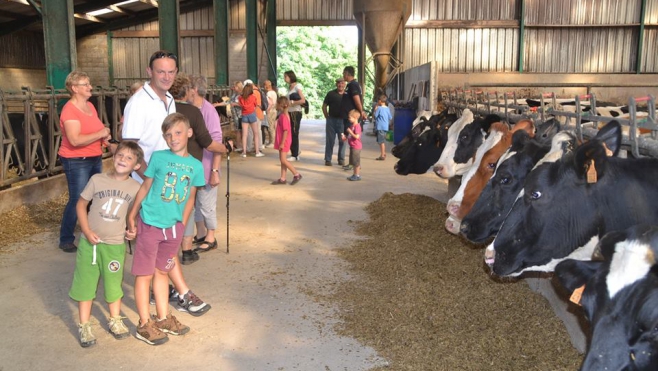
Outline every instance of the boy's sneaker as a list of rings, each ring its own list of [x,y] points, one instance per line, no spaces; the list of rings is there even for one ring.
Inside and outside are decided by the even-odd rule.
[[[349,170],[353,170],[353,166],[351,165],[345,165],[344,167],[343,165],[343,170],[347,171]]]
[[[181,264],[186,265],[187,265],[191,264],[199,260],[200,258],[197,252],[193,250],[184,251],[182,253]]]
[[[359,181],[361,180],[361,176],[355,175],[350,176],[352,177],[347,177],[347,180],[352,181]]]
[[[177,303],[176,309],[181,312],[186,312],[194,316],[200,316],[207,312],[211,307],[210,305],[204,302],[198,297],[190,290],[186,294],[179,298],[178,305]]]
[[[175,288],[172,284],[169,284],[169,302],[172,303],[176,303],[178,300],[178,293]],[[150,297],[150,303],[151,305],[155,305],[155,299],[152,291],[151,290]]]
[[[155,325],[155,321],[149,319],[147,323],[141,326],[138,325],[136,332],[136,338],[145,342],[150,345],[160,345],[165,343],[169,340],[167,334],[163,332]]]
[[[189,332],[190,328],[188,326],[184,325],[177,320],[175,316],[168,314],[165,319],[161,320],[156,320],[156,316],[152,316],[152,320],[155,321],[154,324],[158,329],[165,333],[175,335],[183,335]]]
[[[125,338],[129,336],[129,330],[125,325],[123,321],[121,316],[115,317],[109,317],[108,327],[110,332],[115,338],[115,339],[120,340]]]
[[[79,335],[80,345],[84,348],[92,346],[96,344],[96,339],[91,330],[91,324],[89,321],[83,324],[79,324]]]

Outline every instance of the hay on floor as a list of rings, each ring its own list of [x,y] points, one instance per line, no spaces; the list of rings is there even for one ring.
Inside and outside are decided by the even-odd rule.
[[[387,193],[367,207],[370,219],[357,225],[357,234],[367,237],[338,252],[352,267],[354,279],[339,286],[331,300],[338,303],[343,321],[338,331],[343,335],[352,336],[373,347],[389,361],[389,366],[381,369],[410,370],[577,370],[582,358],[572,346],[565,328],[543,297],[531,291],[523,281],[501,281],[492,277],[483,263],[483,250],[444,230],[445,205],[430,197],[409,194],[395,195]]]

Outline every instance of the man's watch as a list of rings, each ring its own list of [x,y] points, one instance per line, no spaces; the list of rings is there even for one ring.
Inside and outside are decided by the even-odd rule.
[[[212,172],[219,173],[219,169],[211,169]]]

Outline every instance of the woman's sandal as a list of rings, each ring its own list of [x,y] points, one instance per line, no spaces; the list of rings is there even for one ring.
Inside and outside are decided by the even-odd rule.
[[[196,249],[197,252],[206,252],[214,249],[217,248],[217,240],[215,239],[216,240],[211,243],[207,241],[203,241]],[[204,245],[207,245],[207,247],[203,248],[204,247],[200,247]]]
[[[386,156],[381,156],[379,157],[378,157],[374,160],[382,161],[386,159]]]
[[[270,184],[275,185],[280,185],[287,184],[286,180],[278,179],[274,181]]]
[[[193,237],[193,244],[200,244],[205,242],[205,237],[206,237],[205,235],[199,238],[195,237]]]

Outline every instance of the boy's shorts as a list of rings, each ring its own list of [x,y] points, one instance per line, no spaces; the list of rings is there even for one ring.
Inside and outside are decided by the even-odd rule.
[[[386,137],[387,131],[385,130],[377,130],[376,133],[376,139],[378,144],[381,144],[386,142]]]
[[[136,276],[146,276],[154,274],[156,268],[164,272],[168,272],[172,270],[175,265],[175,257],[177,256],[184,232],[184,227],[182,223],[178,222],[172,227],[164,229],[145,224],[139,217],[137,220],[137,240],[135,248],[131,273]]]
[[[350,165],[356,167],[360,166],[360,157],[361,149],[356,149],[350,148],[349,161]]]
[[[124,296],[122,288],[124,266],[126,247],[125,243],[119,244],[110,244],[100,243],[96,245],[96,259],[95,264],[92,264],[94,259],[93,255],[94,251],[93,245],[85,238],[80,238],[76,259],[76,265],[72,285],[68,295],[74,300],[79,301],[89,301],[95,299],[99,280],[102,276],[104,291],[105,302],[112,303],[118,300]]]

